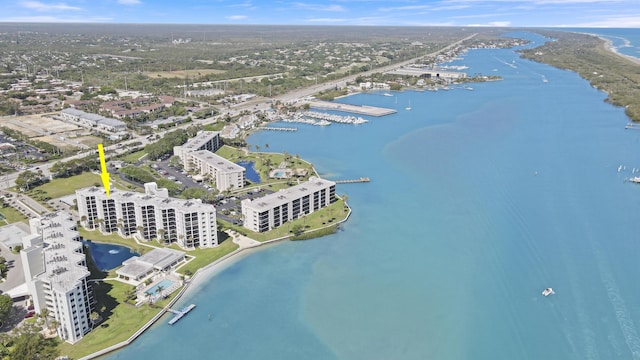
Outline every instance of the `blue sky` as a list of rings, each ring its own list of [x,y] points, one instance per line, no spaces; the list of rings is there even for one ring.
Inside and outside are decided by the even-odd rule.
[[[285,24],[308,25],[385,25],[408,26],[491,26],[538,27],[557,26],[580,27],[640,27],[640,1],[636,0],[430,0],[423,1],[413,0],[302,0],[298,1],[276,0],[243,0],[237,1],[215,0],[97,0],[0,0],[0,22],[97,22],[120,23],[173,23],[196,24]]]

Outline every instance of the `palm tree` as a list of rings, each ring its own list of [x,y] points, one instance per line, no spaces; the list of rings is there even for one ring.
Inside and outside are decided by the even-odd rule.
[[[50,324],[50,328],[49,329],[53,330],[58,328],[60,326],[60,322],[58,320],[54,319],[53,319]]]
[[[158,285],[155,292],[160,295],[159,296],[159,297],[163,298],[163,291],[165,290],[163,286],[162,285]]]
[[[166,231],[165,230],[164,228],[159,228],[157,231],[158,239],[161,244],[166,245],[165,243],[166,243],[164,236]]]
[[[50,327],[48,315],[50,314],[50,312],[48,308],[43,308],[40,312],[39,316],[45,321],[45,324],[48,329]]]
[[[100,315],[96,312],[94,311],[90,313],[90,317],[89,317],[92,324],[92,329],[93,329],[96,323],[100,318]]]

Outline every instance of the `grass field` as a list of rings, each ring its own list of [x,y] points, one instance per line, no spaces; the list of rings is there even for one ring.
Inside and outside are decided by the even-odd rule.
[[[191,78],[202,76],[210,74],[221,74],[227,72],[223,70],[211,69],[195,69],[191,70],[181,70],[173,71],[151,72],[144,73],[151,78],[178,78],[182,79],[186,77]]]
[[[21,221],[27,223],[28,219],[24,216],[17,210],[12,207],[8,206],[1,208],[0,209],[0,213],[4,218],[4,220],[0,221],[0,226],[7,224],[9,224]]]
[[[189,255],[197,257],[179,269],[180,273],[184,274],[188,271],[194,274],[197,269],[205,266],[222,257],[238,249],[239,246],[229,239],[228,239],[219,246],[215,248],[205,249],[197,249],[186,252]],[[176,249],[181,250],[177,246]]]
[[[142,150],[140,151],[134,152],[126,155],[122,157],[122,160],[127,162],[130,163],[135,163],[140,160],[141,157],[147,154],[146,153],[144,150]]]
[[[101,186],[102,182],[100,176],[92,173],[84,173],[79,175],[73,176],[66,178],[57,178],[47,183],[32,189],[26,193],[29,194],[36,191],[41,191],[51,198],[57,198],[75,193],[76,189],[93,186],[93,185],[97,184]]]

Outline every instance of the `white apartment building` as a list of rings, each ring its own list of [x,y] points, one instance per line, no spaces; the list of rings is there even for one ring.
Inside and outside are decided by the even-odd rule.
[[[99,228],[102,233],[109,233],[116,232],[123,237],[129,237],[137,234],[146,241],[155,239],[167,243],[176,243],[184,249],[216,247],[218,244],[216,225],[216,209],[211,205],[202,203],[200,199],[183,200],[169,197],[166,189],[158,189],[156,183],[146,183],[145,188],[145,193],[128,192],[112,188],[108,198],[104,189],[97,187],[84,188],[76,191],[77,204],[82,226],[88,229]]]
[[[23,248],[20,253],[28,291],[33,300],[35,310],[38,314],[43,309],[48,309],[50,316],[54,317],[59,325],[57,329],[58,334],[61,338],[70,343],[75,343],[92,329],[90,315],[94,308],[93,293],[87,282],[90,273],[86,266],[86,259],[76,226],[70,215],[63,212],[58,212],[45,215],[39,218],[29,220],[31,235],[23,237]]]
[[[335,191],[335,182],[315,177],[311,177],[307,182],[252,200],[247,198],[241,202],[242,210],[242,214],[244,218],[244,226],[250,230],[256,232],[263,232],[268,231],[285,223],[316,211],[331,204],[336,200]]]
[[[188,160],[185,155],[191,152],[201,150],[207,150],[211,152],[217,151],[222,145],[222,143],[218,132],[212,131],[201,131],[193,138],[188,141],[183,145],[174,147],[174,155],[180,157],[183,167],[187,168],[186,164]]]
[[[244,187],[246,169],[213,153],[222,146],[219,132],[207,131],[203,131],[183,145],[174,147],[174,155],[180,158],[183,168],[188,171],[194,170],[198,171],[200,175],[205,176],[209,175],[214,179],[217,190],[224,191],[231,189],[240,189]]]
[[[215,179],[215,186],[220,191],[224,191],[230,189],[239,189],[244,187],[246,170],[245,168],[207,150],[200,150],[185,154],[186,162],[185,170],[189,171],[194,170],[198,171],[201,175],[206,176],[208,175]]]

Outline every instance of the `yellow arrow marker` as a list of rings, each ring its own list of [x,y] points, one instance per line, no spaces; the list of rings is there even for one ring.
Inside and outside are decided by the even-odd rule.
[[[102,181],[106,191],[107,197],[110,197],[110,175],[107,170],[105,159],[103,146],[102,144],[98,144],[98,150],[100,159],[101,169],[101,175]]]

